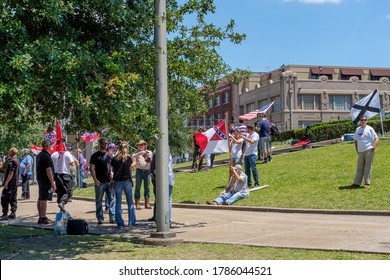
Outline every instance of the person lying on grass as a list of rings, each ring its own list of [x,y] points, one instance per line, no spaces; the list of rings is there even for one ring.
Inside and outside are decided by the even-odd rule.
[[[247,176],[242,170],[241,165],[237,165],[230,167],[232,175],[227,186],[223,192],[221,192],[219,196],[215,199],[211,201],[207,201],[207,204],[212,205],[217,205],[221,204],[226,205],[230,205],[239,200],[249,197],[249,191],[247,183]]]

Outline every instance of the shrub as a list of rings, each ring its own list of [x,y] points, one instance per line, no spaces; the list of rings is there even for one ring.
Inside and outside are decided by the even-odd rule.
[[[341,138],[345,134],[354,133],[358,125],[353,124],[351,120],[338,120],[324,123],[317,123],[312,125],[310,129],[306,133],[306,128],[301,128],[293,130],[283,131],[277,136],[272,137],[273,141],[285,141],[293,139],[303,139],[307,136],[313,141],[324,141],[332,139]],[[382,132],[381,123],[379,117],[369,120],[368,124],[373,127],[377,134],[381,134]],[[390,131],[390,118],[386,118],[388,119],[383,120],[383,127],[385,132]]]

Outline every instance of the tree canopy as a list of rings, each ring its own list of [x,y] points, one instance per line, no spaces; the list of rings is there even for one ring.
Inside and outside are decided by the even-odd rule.
[[[154,77],[154,69],[156,62],[156,48],[154,44],[154,31],[155,19],[154,0],[5,0],[1,2],[0,21],[0,123],[10,125],[15,128],[36,122],[45,123],[55,118],[67,120],[67,132],[94,131],[108,128],[124,139],[151,139],[151,135],[158,133],[156,125]],[[197,88],[201,85],[215,86],[217,79],[232,71],[217,51],[224,39],[236,44],[243,42],[245,35],[234,32],[235,23],[232,19],[225,27],[219,27],[206,21],[206,15],[217,11],[213,0],[189,0],[180,4],[175,0],[167,0],[168,62],[168,81],[170,144],[177,147],[184,136],[186,121],[197,112],[206,111],[204,98]],[[188,16],[196,20],[185,21]]]

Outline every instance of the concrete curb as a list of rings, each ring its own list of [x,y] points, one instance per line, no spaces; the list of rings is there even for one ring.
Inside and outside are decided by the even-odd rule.
[[[353,215],[376,216],[390,216],[390,211],[376,210],[351,210],[329,209],[315,209],[293,208],[285,208],[267,207],[245,206],[239,206],[217,205],[209,205],[197,204],[173,203],[172,206],[173,208],[194,209],[213,209],[217,210],[240,211],[263,212],[286,213],[314,214],[319,214],[342,215]],[[73,196],[72,199],[79,200],[91,201],[95,201],[95,198]],[[124,200],[122,204],[127,204]],[[150,204],[153,205],[153,203]]]

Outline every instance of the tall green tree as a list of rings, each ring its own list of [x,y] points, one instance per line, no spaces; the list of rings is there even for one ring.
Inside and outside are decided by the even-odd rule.
[[[26,124],[34,122],[44,123],[55,118],[68,120],[67,131],[90,131],[107,128],[113,131],[122,138],[133,140],[140,138],[151,139],[151,135],[158,133],[156,126],[154,75],[156,60],[153,31],[155,22],[154,0],[3,0],[1,4],[0,21],[0,122],[10,124],[15,120]],[[219,46],[225,40],[230,40],[234,44],[240,43],[246,36],[234,31],[234,21],[227,22],[226,27],[218,27],[211,23],[206,22],[206,15],[217,11],[213,0],[189,0],[181,4],[174,0],[167,0],[168,58],[170,143],[174,148],[179,146],[185,136],[185,121],[198,112],[206,111],[203,95],[199,94],[198,85],[214,85],[217,79],[231,71],[218,53]],[[185,20],[188,15],[195,19],[191,25]]]

